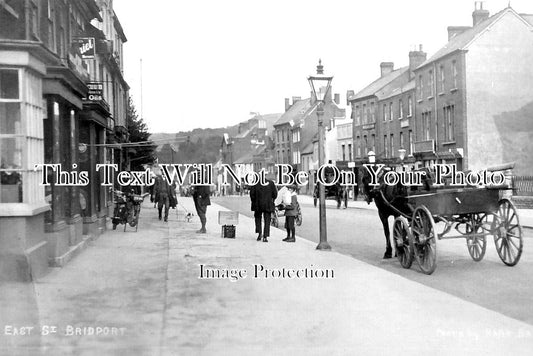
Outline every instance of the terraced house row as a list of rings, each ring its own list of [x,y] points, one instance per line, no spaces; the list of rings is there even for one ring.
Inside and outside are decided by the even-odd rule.
[[[106,217],[112,209],[112,191],[100,186],[100,178],[94,169],[96,163],[118,163],[120,169],[127,169],[128,157],[120,148],[120,143],[127,142],[126,111],[129,86],[123,77],[123,44],[127,39],[110,0],[0,0],[0,231],[1,277],[16,280],[34,278],[46,273],[48,265],[62,265],[83,248],[88,240],[97,236],[105,230]],[[34,164],[59,163],[66,170],[85,170],[89,172],[90,185],[81,187],[73,186],[40,185],[43,171],[34,169]]]
[[[478,170],[509,162],[516,162],[514,173],[520,175],[532,175],[533,161],[531,157],[533,128],[533,66],[533,15],[517,13],[513,8],[508,7],[491,16],[481,2],[475,2],[472,26],[448,26],[448,42],[428,59],[421,46],[409,52],[409,65],[395,70],[393,62],[380,63],[381,76],[358,92],[348,91],[347,96],[353,122],[353,156],[357,167],[368,161],[368,152],[373,151],[376,155],[376,160],[386,163],[399,163],[398,149],[406,149],[405,163],[412,165],[417,161],[429,167],[435,163],[456,163],[462,170]]]

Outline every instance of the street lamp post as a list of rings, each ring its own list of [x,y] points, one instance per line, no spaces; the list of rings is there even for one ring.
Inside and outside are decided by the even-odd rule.
[[[308,80],[317,103],[318,133],[319,137],[318,138],[318,162],[319,168],[324,164],[325,158],[325,152],[324,143],[325,135],[323,121],[325,100],[330,89],[333,76],[328,76],[324,75],[321,61],[320,59],[317,68],[317,74],[308,76]],[[326,213],[325,196],[325,188],[323,184],[319,184],[319,229],[320,241],[317,247],[318,250],[330,250],[331,248],[327,241]]]

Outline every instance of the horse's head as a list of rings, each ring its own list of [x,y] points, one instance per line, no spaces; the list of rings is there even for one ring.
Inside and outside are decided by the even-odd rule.
[[[374,198],[376,193],[377,193],[376,186],[371,186],[372,178],[370,172],[366,169],[364,169],[363,172],[361,180],[362,184],[362,190],[363,194],[365,197],[365,201],[369,204],[371,203]],[[379,175],[378,177],[378,182],[379,180]]]
[[[379,192],[382,192],[386,199],[390,201],[399,196],[407,196],[407,190],[405,186],[400,183],[393,186],[387,185],[384,180],[385,174],[393,170],[391,167],[383,167],[377,174],[377,181],[378,185],[371,185],[372,179],[371,175],[367,169],[363,170],[362,184],[363,186],[363,193],[368,204],[374,199]]]

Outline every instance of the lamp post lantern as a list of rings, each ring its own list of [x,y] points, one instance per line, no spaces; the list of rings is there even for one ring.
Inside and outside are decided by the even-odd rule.
[[[325,158],[325,150],[324,145],[325,135],[323,121],[325,100],[330,89],[333,76],[324,75],[323,68],[320,58],[317,67],[317,71],[316,75],[309,75],[308,80],[317,104],[318,132],[318,164],[319,168],[324,164]],[[319,229],[320,241],[317,247],[318,250],[330,250],[331,248],[327,241],[326,213],[325,196],[325,188],[323,184],[319,184]]]
[[[369,162],[370,164],[374,164],[375,162],[375,153],[373,151],[369,151],[367,155],[368,155]]]
[[[404,149],[403,147],[398,150],[400,161],[402,171],[403,170],[405,169],[404,166],[404,161],[406,153],[406,149]]]

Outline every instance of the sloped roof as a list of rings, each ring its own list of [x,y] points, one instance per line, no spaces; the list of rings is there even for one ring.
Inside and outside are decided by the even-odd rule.
[[[266,146],[264,145],[257,145],[250,149],[247,153],[235,160],[234,164],[240,164],[253,163],[253,159],[255,155],[262,153],[266,148]]]
[[[248,136],[249,136],[253,129],[257,128],[258,126],[257,122],[256,124],[254,124],[246,130],[242,132],[241,133],[236,135],[235,138],[244,138]]]
[[[291,122],[292,121],[295,125],[300,123],[301,119],[305,116],[306,112],[311,108],[310,97],[305,99],[299,100],[292,105],[286,112],[282,114],[280,118],[275,122],[274,126],[276,126]]]
[[[382,100],[390,98],[395,96],[415,89],[415,85],[416,81],[414,79],[406,83],[399,85],[391,86],[378,95],[379,100]]]
[[[360,91],[356,94],[352,96],[348,97],[348,101],[351,101],[371,96],[376,95],[377,92],[391,82],[409,70],[409,67],[406,66],[395,70],[379,78]]]
[[[463,50],[467,49],[471,42],[474,40],[493,24],[503,17],[505,14],[510,13],[520,18],[530,25],[533,20],[533,15],[518,15],[511,7],[507,7],[499,12],[478,24],[474,27],[467,30],[462,33],[455,36],[444,46],[431,57],[419,66],[418,68],[423,67],[449,54],[458,50]]]
[[[302,149],[301,154],[301,155],[312,154],[314,153],[314,142],[317,141],[318,141],[318,134],[316,134],[306,146]]]

